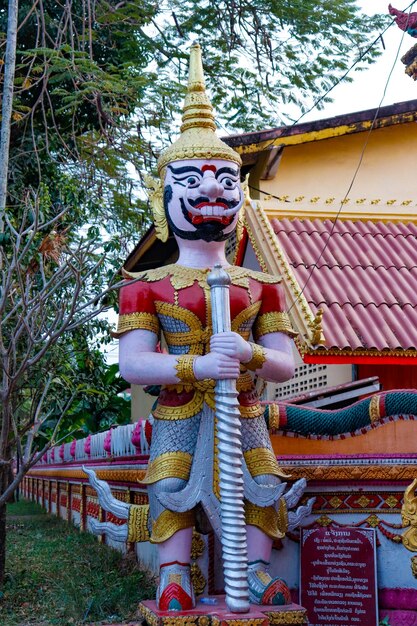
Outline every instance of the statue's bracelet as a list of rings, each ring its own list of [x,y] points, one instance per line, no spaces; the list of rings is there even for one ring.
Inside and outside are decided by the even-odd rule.
[[[253,342],[249,342],[252,350],[252,357],[248,362],[244,362],[243,365],[248,369],[254,371],[260,369],[266,361],[266,355],[265,351],[263,347]]]
[[[184,383],[193,383],[197,381],[194,371],[194,362],[197,357],[194,355],[182,355],[177,358],[176,370],[176,374],[179,380]]]

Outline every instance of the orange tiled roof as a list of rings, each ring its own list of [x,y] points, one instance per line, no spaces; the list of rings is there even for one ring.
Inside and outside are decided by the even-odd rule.
[[[417,225],[410,223],[388,223],[364,221],[341,221],[297,219],[272,219],[271,224],[281,248],[313,312],[323,309],[323,328],[326,341],[325,350],[360,350],[400,352],[417,350]]]

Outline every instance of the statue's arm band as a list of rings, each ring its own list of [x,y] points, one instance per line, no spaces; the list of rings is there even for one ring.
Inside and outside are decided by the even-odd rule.
[[[266,353],[263,347],[253,342],[249,342],[252,350],[252,355],[251,359],[247,362],[242,364],[248,369],[254,371],[260,369],[266,361]]]
[[[183,355],[177,358],[176,370],[176,374],[179,380],[184,383],[193,383],[197,381],[194,371],[194,362],[197,357],[193,355]]]

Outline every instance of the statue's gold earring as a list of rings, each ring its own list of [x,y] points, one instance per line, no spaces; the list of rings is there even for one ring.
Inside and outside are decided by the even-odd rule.
[[[251,201],[249,189],[249,174],[248,174],[242,184],[242,191],[244,195],[245,200],[239,212],[239,215],[236,227],[236,237],[238,242],[240,241],[243,235],[244,230],[245,226],[245,219],[246,207],[247,203]]]
[[[149,200],[152,211],[156,234],[157,238],[163,242],[167,241],[169,234],[169,229],[164,207],[163,190],[163,185],[161,179],[152,177],[151,175],[145,174],[144,177],[144,181],[148,191]]]

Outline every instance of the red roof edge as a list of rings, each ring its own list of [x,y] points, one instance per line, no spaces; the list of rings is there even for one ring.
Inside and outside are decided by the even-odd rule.
[[[390,365],[408,365],[417,366],[417,360],[416,356],[401,356],[377,355],[373,356],[357,355],[353,354],[349,355],[329,355],[319,353],[315,354],[306,354],[302,357],[305,363],[318,364],[367,364]]]

